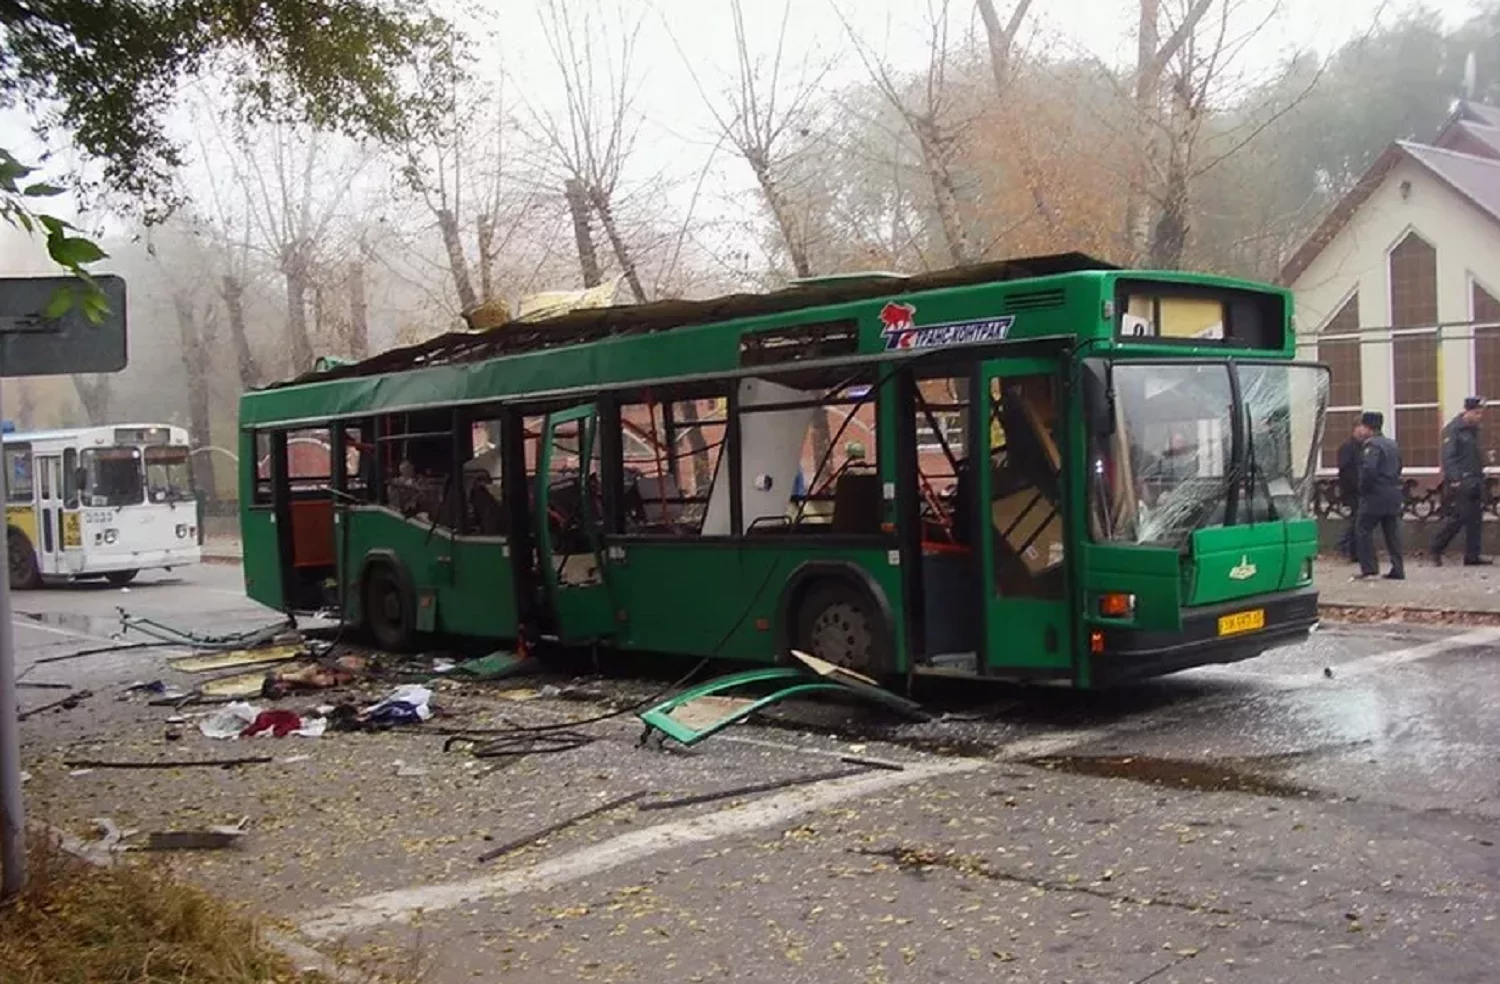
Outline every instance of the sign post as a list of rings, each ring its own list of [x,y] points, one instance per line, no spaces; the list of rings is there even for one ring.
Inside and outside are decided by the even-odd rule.
[[[120,371],[126,364],[126,296],[124,280],[111,275],[96,278],[110,309],[98,325],[86,319],[75,305],[57,319],[45,314],[60,291],[79,289],[83,284],[76,278],[0,278],[0,382],[6,377],[90,372],[105,373]],[[26,881],[26,854],[13,623],[9,580],[9,535],[7,526],[5,562],[0,563],[0,900],[19,894]],[[3,491],[10,480],[9,460],[2,457],[4,466]]]

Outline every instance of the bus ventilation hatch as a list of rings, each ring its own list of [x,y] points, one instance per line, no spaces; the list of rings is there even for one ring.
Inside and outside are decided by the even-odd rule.
[[[1005,312],[1028,311],[1048,308],[1059,307],[1064,304],[1064,291],[1060,289],[1049,289],[1011,294],[1004,299],[1004,308]]]

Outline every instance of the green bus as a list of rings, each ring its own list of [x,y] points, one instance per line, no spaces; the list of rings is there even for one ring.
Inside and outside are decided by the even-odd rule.
[[[883,679],[926,672],[1065,681],[1086,688],[1248,657],[1304,638],[1319,617],[1312,575],[1318,535],[1309,500],[1329,387],[1325,367],[1295,361],[1291,295],[1281,288],[1205,275],[1124,270],[1079,254],[1059,254],[908,277],[878,274],[805,281],[772,293],[578,311],[482,332],[460,331],[245,394],[240,405],[241,517],[247,594],[280,611],[331,609],[387,649],[408,649],[435,635],[775,662],[797,649]]]

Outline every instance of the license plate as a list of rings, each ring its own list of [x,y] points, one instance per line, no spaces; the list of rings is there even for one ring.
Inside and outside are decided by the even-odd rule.
[[[1264,610],[1252,610],[1219,617],[1218,623],[1218,635],[1223,636],[1237,634],[1262,629],[1265,624],[1265,615]]]

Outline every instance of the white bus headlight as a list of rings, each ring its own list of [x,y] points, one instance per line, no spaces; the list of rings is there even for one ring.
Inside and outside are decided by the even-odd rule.
[[[178,539],[185,539],[189,534],[189,527],[184,524],[178,524],[175,528],[176,535]]]
[[[103,540],[105,544],[110,545],[114,544],[118,538],[118,530],[111,528],[105,530],[103,534]]]

